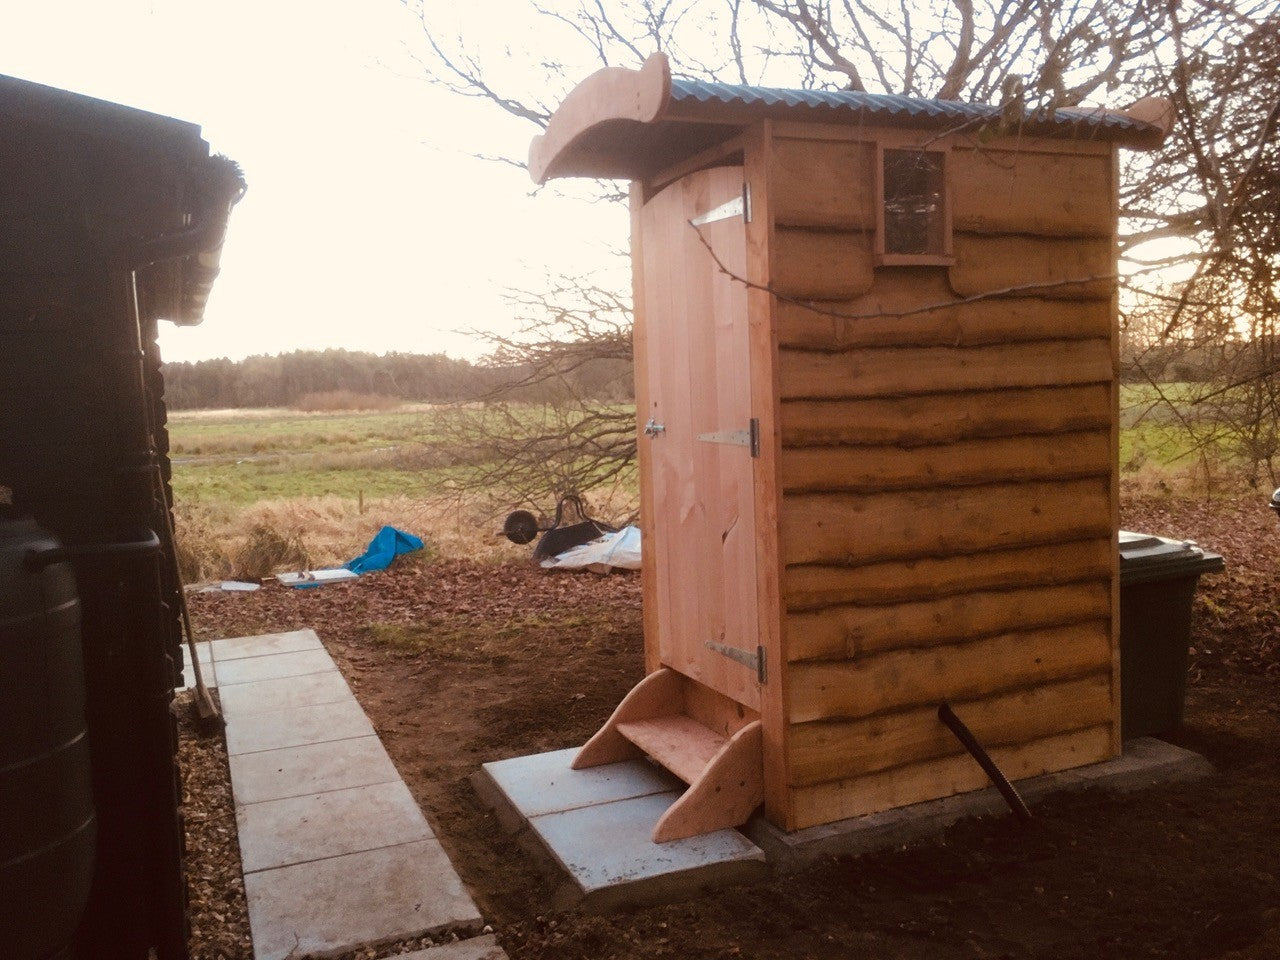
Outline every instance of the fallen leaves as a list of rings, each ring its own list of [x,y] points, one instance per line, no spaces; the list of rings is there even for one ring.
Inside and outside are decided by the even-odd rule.
[[[1192,630],[1192,680],[1198,671],[1217,671],[1227,667],[1272,675],[1280,671],[1280,527],[1263,494],[1199,499],[1151,496],[1129,497],[1122,501],[1121,524],[1126,529],[1178,539],[1189,539],[1225,558],[1226,571],[1201,577],[1195,603]]]

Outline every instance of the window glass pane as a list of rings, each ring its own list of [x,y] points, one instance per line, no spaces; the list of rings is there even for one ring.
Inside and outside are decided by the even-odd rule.
[[[884,248],[886,253],[901,254],[940,254],[945,251],[943,177],[943,155],[938,152],[886,149],[884,153]]]

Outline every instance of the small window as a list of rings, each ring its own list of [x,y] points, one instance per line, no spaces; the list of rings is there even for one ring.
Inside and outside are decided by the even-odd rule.
[[[883,264],[930,264],[945,265],[951,263],[950,221],[946,191],[946,154],[940,150],[882,149],[879,167],[880,194],[881,198],[877,250],[879,262]]]

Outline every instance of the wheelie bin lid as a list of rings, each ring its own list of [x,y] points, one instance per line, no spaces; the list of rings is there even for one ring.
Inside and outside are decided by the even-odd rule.
[[[1144,533],[1120,530],[1119,534],[1120,578],[1121,584],[1180,578],[1222,571],[1225,565],[1220,555],[1206,551],[1190,540],[1177,540]]]

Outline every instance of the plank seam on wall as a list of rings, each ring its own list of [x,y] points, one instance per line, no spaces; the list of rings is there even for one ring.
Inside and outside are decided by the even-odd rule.
[[[899,657],[907,653],[907,659],[930,657],[945,652],[963,653],[972,647],[1005,637],[1010,638],[1011,643],[1020,638],[1029,643],[1047,634],[1060,633],[1064,627],[1086,624],[1100,624],[1109,623],[1109,617],[1096,614],[1062,623],[1043,625],[1028,629],[1016,630],[1005,629],[988,634],[976,635],[926,646],[884,649],[861,655],[847,656],[830,660],[800,661],[796,663],[797,668],[821,664],[848,664],[862,670],[875,665],[875,661],[892,656]],[[1019,689],[1024,686],[1033,686],[1042,681],[1026,682],[1019,681],[1003,686],[991,687],[991,691]],[[856,717],[872,716],[885,711],[873,711]],[[913,705],[900,702],[892,710]],[[1097,667],[1081,672],[1092,672]]]
[[[791,615],[811,613],[815,614],[827,612],[841,607],[858,606],[870,608],[885,607],[895,607],[913,601],[898,599],[875,603],[854,604],[847,600],[838,600],[818,605],[788,606],[787,613]],[[1036,586],[1064,586],[1096,582],[1105,579],[1105,573],[1094,573],[1065,579],[1046,580]],[[978,592],[999,592],[1000,588],[995,588],[991,591],[975,590],[971,587],[965,585],[947,589],[931,590],[928,596],[942,599],[950,597],[971,595]],[[787,569],[816,568],[831,568],[831,564],[804,564],[791,566]],[[1023,579],[1011,580],[1007,581],[1007,588],[1025,584]],[[1089,540],[1081,541],[1064,541],[1064,543],[1085,543]],[[872,563],[861,566],[877,566],[882,564]],[[970,555],[954,555],[956,559]],[[859,569],[857,566],[840,569]],[[992,553],[1001,551],[985,551]]]
[[[1073,435],[1090,436],[1097,434],[1107,435],[1109,431],[1105,426],[1082,428],[1067,426],[1061,429],[1022,430],[994,437],[982,436],[949,438],[940,440],[929,438],[916,443],[907,442],[893,443],[866,441],[820,442],[784,446],[784,450],[797,450],[830,451],[876,449],[917,451],[954,446],[983,440],[1022,439],[1038,439],[1051,440]]]
[[[863,295],[873,288],[874,274],[871,250],[874,235],[869,231],[834,228],[777,226],[771,241],[769,264],[770,274],[766,285],[768,292],[779,297],[817,302],[822,300],[841,301]],[[776,339],[776,324],[771,335]]]
[[[967,344],[950,344],[923,346],[914,344],[900,345],[889,344],[881,345],[863,345],[837,349],[821,349],[810,347],[786,346],[781,348],[780,352],[790,354],[810,354],[825,357],[840,357],[852,354],[863,354],[874,355],[913,352],[979,353],[984,351],[993,352],[1009,342],[1003,340],[995,343]],[[1104,337],[1091,336],[1078,338],[1063,338],[1057,337],[1038,340],[1020,341],[1009,345],[1016,347],[1044,347],[1051,344],[1059,343],[1075,345],[1084,342],[1095,342],[1109,345],[1109,341]],[[988,390],[1050,388],[1068,386],[1072,384],[1045,383],[1034,385],[1011,387],[992,386]]]
[[[818,612],[858,600],[873,607],[916,601],[923,591],[940,598],[966,594],[978,590],[1008,589],[1027,584],[1029,577],[1046,586],[1108,579],[1111,575],[1114,547],[1111,537],[1097,536],[1038,546],[1004,548],[979,554],[910,561],[897,560],[849,565],[818,563],[789,566],[785,571],[787,609],[789,613]]]
[[[947,327],[943,328],[936,320],[932,328],[921,324],[912,330],[874,333],[875,340],[869,331],[848,328],[859,325],[870,326],[871,321],[911,323],[918,315],[910,311],[887,311],[878,317],[838,315],[823,308],[791,303],[796,310],[813,315],[790,323],[780,331],[781,349],[840,355],[856,351],[882,349],[919,349],[931,347],[945,347],[957,349],[974,349],[1001,345],[1052,342],[1075,342],[1102,338],[1095,329],[1085,328],[1077,332],[1070,329],[1025,326],[1006,329],[993,325],[990,330],[977,329],[966,332],[957,330],[969,319],[946,318]],[[813,332],[795,329],[803,320],[839,325],[846,329],[833,331],[835,343],[816,340]],[[1011,297],[985,301],[997,305],[1028,299]],[[927,313],[940,314],[965,305],[957,303]],[[841,335],[849,338],[860,336],[868,339],[851,342],[839,342]],[[1085,301],[1065,301],[1072,304]]]
[[[835,559],[822,559],[809,561],[791,562],[785,564],[786,570],[806,567],[835,567],[854,569],[888,563],[909,563],[931,560],[943,560],[963,557],[974,558],[1009,550],[1060,545],[1093,541],[1099,537],[1093,534],[1062,537],[1034,537],[1003,545],[966,551],[952,550],[923,551],[906,554],[878,555],[856,562],[842,563]]]
[[[967,755],[964,747],[952,737],[953,748],[917,758],[883,766],[871,766],[861,772],[818,779],[807,779],[793,775],[791,787],[811,787],[860,779],[873,774],[890,775],[911,767]],[[1052,737],[1064,736],[1086,730],[1109,726],[1109,722],[1095,719],[1084,719],[1076,721],[1065,721],[1063,726],[1046,733],[1021,739],[983,739],[983,746],[989,750],[1014,748]],[[1045,688],[1046,684],[993,692],[991,696],[952,705],[963,716],[963,710],[990,700],[998,700],[1008,696]],[[1050,685],[1069,684],[1095,677],[1107,677],[1107,670],[1096,670],[1089,673],[1064,678]],[[899,714],[904,715],[919,711],[919,706],[902,710],[895,714],[879,714],[874,717],[862,718],[855,722],[890,719]],[[798,727],[835,726],[843,721],[813,721],[808,723],[791,725],[793,733]]]
[[[1026,549],[1089,543],[1106,539],[1100,535],[1078,535],[1046,540],[1032,544],[1019,544],[970,550],[943,551],[908,557],[895,557],[891,559],[870,559],[853,562],[842,562],[831,560],[819,560],[787,563],[785,567],[789,570],[808,568],[828,568],[850,570],[893,564],[908,564],[924,560],[942,560],[983,557],[989,555],[1012,553]]]
[[[953,234],[957,260],[947,271],[953,292],[963,298],[985,297],[1015,287],[1049,300],[1110,301],[1117,287],[1113,243],[1098,237],[1057,237],[978,233],[958,230]]]
[[[1091,449],[1099,441],[1109,453],[1109,430],[1087,430],[1045,434],[1018,434],[997,438],[978,438],[919,444],[834,444],[784,449],[782,480],[785,493],[824,493],[897,491],[976,486],[984,484],[1111,476],[1110,458]],[[1052,443],[1065,449],[1044,450],[1038,442]]]
[[[838,662],[878,653],[909,649],[921,649],[951,645],[962,641],[957,634],[943,634],[935,639],[912,642],[892,641],[887,645],[861,652],[855,649],[848,625],[838,622],[842,613],[891,610],[903,607],[920,607],[937,606],[959,597],[974,598],[976,602],[1046,599],[1045,594],[1060,594],[1069,588],[1108,584],[1109,580],[1094,576],[1064,583],[1036,584],[1014,589],[964,590],[946,596],[931,592],[920,599],[878,604],[839,603],[816,610],[787,612],[794,630],[801,630],[807,621],[819,618],[838,621],[827,626],[826,633],[843,634],[842,650],[826,655],[792,657],[794,663]],[[1035,629],[1056,627],[1100,619],[1101,613],[1086,607],[1026,620],[1027,625]],[[964,629],[963,639],[974,640],[1008,633],[1012,627],[1005,624],[986,628],[968,627]]]
[[[939,393],[909,397],[876,397],[788,400],[781,405],[785,448],[800,449],[814,446],[881,445],[892,443],[909,446],[913,434],[923,444],[1012,436],[1022,433],[1054,433],[1109,429],[1110,395],[1106,384],[1049,386]]]
[[[994,436],[982,434],[939,440],[928,438],[915,443],[906,438],[902,442],[892,443],[865,441],[824,442],[784,444],[783,451],[832,451],[885,449],[883,450],[922,451],[959,445],[979,440],[1018,439],[1053,439],[1074,435],[1108,435],[1106,426],[1082,429],[1068,426],[1060,430],[1021,431]]]
[[[878,773],[800,788],[793,788],[798,829],[976,789],[989,785],[986,775],[970,757],[963,754],[898,768],[891,774]],[[993,758],[1010,778],[1016,780],[1104,759],[1109,755],[1103,746],[1110,736],[1110,726],[1104,724],[1067,734],[1057,734],[1013,747],[997,747],[992,752]]]
[[[866,656],[830,661],[792,663],[793,691],[804,690],[804,704],[792,702],[787,716],[792,725],[822,719],[863,719],[911,707],[934,705],[944,699],[966,699],[1038,686],[1053,680],[1089,675],[1110,665],[1111,653],[1108,639],[1104,656],[1095,661],[1087,650],[1096,638],[1080,627],[1104,627],[1109,638],[1110,618],[1094,618],[1077,623],[1002,633],[923,648],[875,652]],[[885,707],[866,706],[876,690],[877,673],[890,675],[895,679],[894,700]],[[980,670],[973,661],[966,665],[961,657],[974,658],[983,653],[989,661],[1002,658],[1004,668],[1011,671],[1015,662],[1021,665],[1022,675],[1011,673],[1001,680],[989,675],[994,666]],[[965,692],[964,670],[983,673],[981,694]],[[903,677],[917,676],[930,693],[907,694]],[[850,706],[841,696],[856,686],[864,697],[859,705]],[[931,668],[946,657],[951,673],[939,679]],[[1033,656],[1035,643],[1057,642],[1038,656]],[[1047,653],[1051,652],[1059,659],[1046,666]],[[841,711],[833,714],[814,711],[832,709]],[[1028,657],[1031,663],[1020,662],[1017,657]],[[832,700],[842,701],[840,706],[832,708]]]
[[[1110,664],[1109,660],[1099,665],[1065,672],[1049,679],[1023,682],[991,688],[980,695],[967,697],[950,701],[956,710],[1008,695],[1037,690],[1044,687],[1071,683],[1093,677],[1109,677]],[[936,706],[932,699],[913,703],[899,703],[885,709],[852,717],[834,717],[790,722],[790,728],[827,726],[835,727],[862,723],[866,721],[879,720]],[[957,754],[965,749],[957,743]],[[1085,726],[1101,725],[1095,722]]]
[[[784,401],[898,397],[1053,386],[1076,386],[1110,382],[1114,375],[1109,359],[1111,346],[1105,338],[1069,341],[1050,340],[1004,346],[983,345],[951,347],[867,347],[838,353],[788,348],[779,351]],[[914,369],[915,383],[903,384],[904,372]],[[933,375],[925,372],[932,363]]]
[[[1066,481],[1029,480],[1011,483],[988,483],[949,489],[944,496],[930,496],[931,491],[913,490],[866,494],[795,493],[784,496],[782,521],[784,554],[787,564],[828,563],[851,565],[875,561],[918,559],[1105,536],[1112,530],[1109,518],[1098,519],[1089,512],[1097,499],[1105,499],[1108,487],[1096,477]]]
[[[1109,722],[1110,704],[1110,675],[1108,666],[1053,680],[1000,690],[951,704],[962,719],[968,714],[976,735],[987,749],[1015,746],[1040,739],[1092,728]],[[906,760],[886,763],[834,776],[812,777],[805,774],[804,770],[823,766],[837,766],[849,755],[838,753],[825,759],[821,756],[822,749],[835,750],[840,743],[823,743],[819,740],[801,749],[807,756],[793,764],[791,784],[795,786],[810,786],[883,772],[888,773],[901,768],[965,753],[965,748],[937,720],[933,704],[891,710],[854,720],[817,720],[791,725],[792,737],[805,738],[833,734],[865,738],[863,762],[873,764],[871,745],[876,736],[886,732],[885,725],[915,721],[926,727],[937,724],[935,750]],[[1039,696],[1051,702],[1065,693],[1080,695],[1106,693],[1102,711],[1095,705],[1081,717],[1058,712],[1038,725],[1031,725],[1036,732],[1029,735],[1025,730],[1000,734],[983,730],[984,724],[974,724],[971,715],[993,705],[1008,705],[1011,712],[1016,712],[1015,700],[1022,697],[1033,700]],[[1097,680],[1097,689],[1082,690],[1088,680]]]

